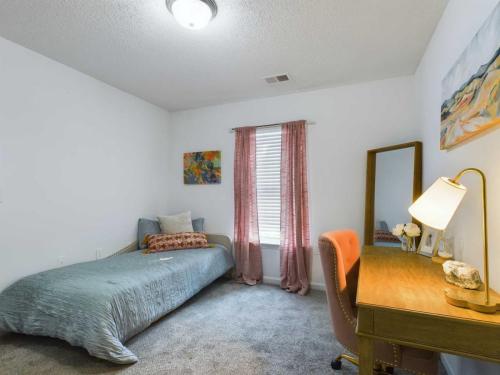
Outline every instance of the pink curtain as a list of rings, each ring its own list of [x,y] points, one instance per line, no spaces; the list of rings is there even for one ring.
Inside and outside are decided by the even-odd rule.
[[[305,120],[282,124],[281,167],[281,238],[280,242],[281,264],[281,287],[290,292],[297,292],[301,295],[305,295],[309,291],[308,269],[309,259],[311,252],[308,209],[308,191],[306,157],[306,137]]]
[[[256,183],[256,127],[236,128],[234,172],[234,200],[235,206],[234,239],[234,243],[236,263],[236,279],[240,282],[252,285],[262,282],[262,262],[258,228],[257,194]]]

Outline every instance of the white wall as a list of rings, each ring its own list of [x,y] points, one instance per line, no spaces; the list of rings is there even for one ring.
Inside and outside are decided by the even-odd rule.
[[[482,169],[488,177],[489,200],[490,250],[490,275],[492,287],[500,292],[500,233],[498,229],[500,225],[500,179],[500,130],[496,130],[450,151],[439,151],[441,89],[441,81],[466,47],[497,4],[499,0],[451,0],[435,32],[415,75],[419,119],[424,145],[424,188],[427,188],[439,175],[452,176],[461,169],[472,166]],[[481,220],[480,181],[475,175],[465,177],[462,181],[470,190],[455,217],[448,231],[454,236],[457,257],[482,269]],[[500,366],[487,363],[482,363],[451,356],[445,356],[445,361],[454,375],[493,374],[500,374]]]
[[[109,255],[133,241],[136,233],[136,222],[139,217],[165,211],[167,191],[167,154],[169,114],[163,110],[20,46],[0,38],[0,202],[0,237],[2,258],[0,262],[0,290],[22,276],[66,264],[95,259],[97,249],[102,249],[101,256]]]
[[[354,228],[362,236],[364,209],[366,151],[371,148],[416,140],[418,133],[415,118],[414,89],[412,77],[387,80],[229,104],[171,113],[173,143],[170,154],[170,174],[169,211],[174,212],[190,209],[194,216],[205,216],[207,231],[233,234],[233,175],[234,133],[229,132],[232,127],[280,122],[290,120],[304,119],[316,123],[308,128],[309,146],[310,211],[312,231],[312,239],[315,249],[312,280],[316,288],[324,284],[317,249],[317,240],[320,233],[333,229]],[[208,186],[182,185],[182,156],[185,151],[222,150],[222,184]],[[263,250],[265,281],[277,281],[279,277],[279,252],[274,248]]]

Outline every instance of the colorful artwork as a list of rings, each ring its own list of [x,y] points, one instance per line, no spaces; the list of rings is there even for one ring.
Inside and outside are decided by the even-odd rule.
[[[205,151],[201,152],[184,153],[184,184],[221,184],[221,151]]]
[[[483,25],[442,82],[441,131],[440,149],[448,149],[500,124],[500,3]]]

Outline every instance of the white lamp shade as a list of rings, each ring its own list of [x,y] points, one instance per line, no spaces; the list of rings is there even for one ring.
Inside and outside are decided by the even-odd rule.
[[[430,227],[440,230],[444,230],[448,225],[467,191],[466,187],[462,185],[452,182],[449,178],[441,177],[434,182],[409,208],[409,212],[415,219]]]

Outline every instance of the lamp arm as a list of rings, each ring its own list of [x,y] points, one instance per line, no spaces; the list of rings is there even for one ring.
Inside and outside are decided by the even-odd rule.
[[[484,187],[486,184],[486,177],[484,173],[480,169],[476,168],[466,168],[459,172],[452,180],[452,182],[458,183],[459,181],[466,173],[471,172],[476,173],[480,175],[482,179],[483,185]]]
[[[484,260],[484,270],[485,288],[486,304],[490,303],[489,302],[489,276],[488,253],[488,236],[487,213],[487,200],[486,181],[486,177],[484,173],[479,169],[475,168],[466,168],[458,173],[452,180],[452,182],[457,183],[465,174],[470,172],[478,174],[481,178],[482,184],[482,194],[483,216],[483,238]]]

